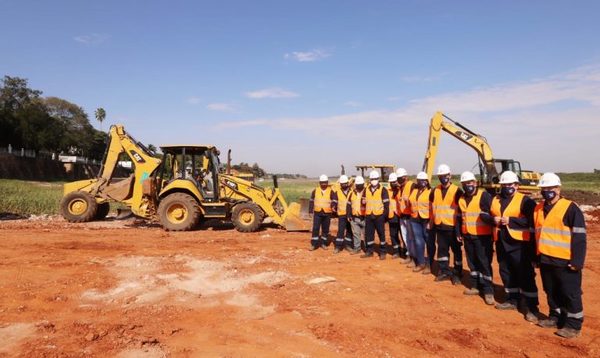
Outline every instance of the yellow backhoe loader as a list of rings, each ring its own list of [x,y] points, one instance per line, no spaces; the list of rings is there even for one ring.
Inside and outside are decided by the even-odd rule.
[[[445,131],[462,142],[466,144],[475,150],[479,159],[478,164],[480,172],[480,178],[481,186],[490,191],[497,191],[501,187],[498,183],[500,174],[507,170],[515,172],[520,180],[519,190],[525,192],[537,192],[538,188],[536,186],[540,178],[540,174],[536,172],[521,169],[520,162],[512,159],[497,159],[493,157],[492,150],[485,137],[474,132],[440,112],[436,112],[432,118],[429,130],[429,138],[428,145],[423,166],[423,169],[428,175],[430,179],[432,177],[439,144],[441,131]]]
[[[264,188],[242,178],[220,172],[219,151],[212,145],[168,145],[160,147],[163,153],[162,159],[158,159],[143,145],[126,132],[121,124],[110,127],[109,140],[102,165],[97,178],[64,184],[64,195],[60,204],[60,210],[64,218],[71,222],[85,222],[104,218],[108,214],[110,201],[120,203],[130,208],[133,214],[139,217],[158,221],[166,230],[177,231],[191,230],[203,219],[218,219],[231,220],[238,231],[251,232],[259,229],[265,218],[289,231],[308,231],[308,223],[300,219],[300,205],[296,203],[287,204],[274,177],[274,188]],[[128,178],[121,179],[113,177],[121,156],[126,156],[131,160],[133,172]]]

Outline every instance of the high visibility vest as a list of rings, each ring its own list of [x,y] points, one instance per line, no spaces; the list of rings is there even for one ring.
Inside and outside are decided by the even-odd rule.
[[[467,204],[466,199],[464,195],[459,199],[458,204],[461,210],[462,220],[461,231],[463,234],[478,235],[489,235],[492,233],[492,229],[490,225],[481,220],[481,211],[480,204],[483,193],[482,189],[478,189],[476,194],[472,198],[468,205]]]
[[[314,212],[319,212],[330,213],[332,212],[331,205],[331,187],[328,186],[324,191],[319,187],[315,188],[314,208]]]
[[[493,197],[490,213],[495,217],[499,216],[524,218],[525,217],[521,210],[522,202],[525,196],[522,193],[516,192],[512,198],[508,206],[501,212],[500,196]],[[510,228],[509,225],[505,225],[509,234],[513,239],[521,241],[529,241],[530,237],[530,233],[529,228]],[[493,229],[494,242],[498,240],[498,236],[501,229],[499,226]]]
[[[446,192],[446,196],[442,198],[442,186],[438,185],[434,190],[434,199],[432,205],[432,211],[434,219],[434,223],[437,225],[444,224],[450,226],[454,226],[456,221],[455,219],[456,213],[457,203],[455,202],[455,198],[458,187],[451,183]]]
[[[411,217],[416,218],[429,219],[430,215],[430,203],[429,198],[431,189],[426,188],[421,192],[415,187],[411,192],[409,198],[411,213]]]
[[[563,219],[567,210],[571,203],[568,199],[560,198],[555,204],[549,212],[547,216],[544,215],[544,202],[539,202],[535,208],[534,215],[535,234],[537,242],[537,252],[549,256],[567,260],[571,260],[571,229],[563,223]]]
[[[380,184],[379,186],[373,193],[370,188],[366,188],[366,204],[365,215],[382,215],[384,211],[384,206],[382,194],[384,189]]]
[[[364,194],[364,188],[363,190],[359,192],[355,190],[352,190],[350,196],[351,205],[352,209],[352,215],[355,216],[364,216],[365,214],[365,207],[366,206],[362,205],[361,200]]]
[[[389,207],[388,218],[392,219],[395,215],[400,215],[399,212],[399,202],[400,190],[396,191],[396,192],[395,196],[393,189],[389,188],[387,189],[390,202]]]
[[[352,193],[352,190],[348,189],[348,191],[345,195],[341,188],[338,188],[336,192],[338,197],[337,212],[338,216],[346,216],[347,206],[349,199]]]
[[[400,199],[399,202],[399,210],[400,214],[402,214],[411,215],[410,200],[409,198],[411,193],[411,187],[413,186],[413,182],[408,180],[407,180],[404,185],[401,189]]]

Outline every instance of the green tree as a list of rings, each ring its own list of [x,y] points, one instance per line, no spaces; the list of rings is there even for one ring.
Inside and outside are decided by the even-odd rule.
[[[89,156],[89,152],[94,142],[94,134],[95,130],[90,123],[87,115],[81,107],[66,100],[55,97],[49,97],[44,99],[44,103],[49,116],[55,119],[60,125],[63,131],[60,145],[61,151],[66,153],[85,156]]]
[[[100,107],[96,109],[95,114],[96,119],[100,124],[100,129],[102,132],[102,124],[106,117],[106,113],[104,109]]]
[[[27,79],[16,77],[4,76],[1,82],[0,89],[0,146],[6,146],[11,143],[15,147],[25,146],[25,142],[36,142],[30,139],[24,140],[23,135],[23,122],[27,122],[27,115],[33,115],[36,119],[36,121],[43,122],[43,108],[39,106],[39,99],[42,92],[37,90],[30,89],[27,83]],[[26,128],[27,135],[31,137],[31,132],[37,130]]]

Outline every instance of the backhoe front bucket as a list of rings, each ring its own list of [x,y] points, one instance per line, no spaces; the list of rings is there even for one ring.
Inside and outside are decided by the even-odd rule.
[[[300,199],[300,203],[294,202],[290,203],[286,212],[284,222],[284,226],[287,231],[309,231],[312,225],[308,212],[308,200],[304,199]]]

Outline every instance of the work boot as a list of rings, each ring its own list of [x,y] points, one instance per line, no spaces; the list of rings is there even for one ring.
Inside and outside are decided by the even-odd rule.
[[[311,248],[310,246],[309,251],[314,251],[318,249],[318,247],[316,246],[311,245]]]
[[[321,244],[321,248],[324,250],[327,250],[328,248],[326,244]]]
[[[579,337],[580,335],[580,330],[572,329],[574,328],[564,327],[555,332],[555,334],[561,337],[569,339]]]
[[[558,322],[558,318],[552,316],[546,319],[540,320],[537,323],[538,326],[544,328],[557,328]]]
[[[338,247],[337,247],[335,248],[333,253],[336,254],[338,254],[343,250]]]
[[[442,273],[438,275],[437,275],[435,279],[433,280],[436,282],[441,282],[447,280],[451,280],[451,276],[450,274]]]
[[[379,259],[381,260],[385,260],[386,258],[386,254],[384,253],[380,253],[379,255]]]
[[[410,257],[409,257],[405,258],[402,258],[400,261],[401,264],[408,264],[413,261],[412,260]]]
[[[361,249],[359,248],[355,249],[352,249],[350,252],[351,255],[355,255],[360,253],[361,251]]]
[[[373,253],[371,252],[368,252],[364,253],[364,254],[359,257],[361,258],[369,258],[373,257]]]
[[[517,305],[516,301],[512,300],[508,300],[508,301],[501,303],[497,303],[495,307],[500,310],[517,310]]]
[[[353,249],[349,246],[345,246],[345,250],[349,252],[350,253],[354,252],[353,251]]]
[[[455,285],[460,285],[462,282],[461,277],[460,277],[456,275],[452,275],[451,280],[452,284]]]
[[[538,313],[538,312],[527,310],[527,311],[524,315],[525,320],[528,322],[530,322],[536,324],[539,322]]]
[[[392,259],[398,259],[400,258],[400,254],[396,253],[392,255]]]
[[[421,265],[414,266],[413,264],[414,268],[413,267],[412,272],[420,272],[424,270],[426,266],[426,265],[423,264]]]
[[[427,275],[431,273],[431,269],[429,264],[426,264],[424,270],[423,268],[422,274]]]
[[[408,268],[414,268],[416,265],[414,261],[412,260],[405,266]]]
[[[494,305],[495,301],[494,299],[494,295],[492,294],[485,294],[484,296],[484,300],[487,305]]]
[[[464,295],[472,296],[473,295],[479,295],[480,291],[476,288],[467,288],[469,289],[465,289],[463,292]]]

